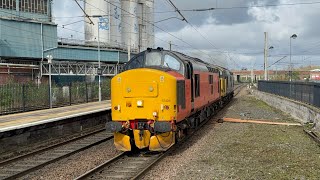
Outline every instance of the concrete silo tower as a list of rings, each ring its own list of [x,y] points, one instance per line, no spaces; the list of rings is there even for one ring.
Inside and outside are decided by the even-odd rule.
[[[139,29],[137,13],[138,4],[138,0],[123,0],[121,1],[122,11],[122,39],[123,45],[128,47],[129,46],[132,51],[138,51],[139,43]]]
[[[142,51],[148,48],[149,47],[154,48],[154,28],[153,24],[154,20],[154,0],[140,0],[138,6],[138,11],[139,35],[139,50]]]
[[[102,46],[113,48],[121,48],[121,5],[120,0],[111,0],[107,1],[101,0],[85,0],[85,11],[90,17],[94,24],[85,23],[85,39],[87,44],[97,45],[98,39],[98,33],[99,35],[99,39],[101,47]],[[84,21],[89,22],[86,17]]]

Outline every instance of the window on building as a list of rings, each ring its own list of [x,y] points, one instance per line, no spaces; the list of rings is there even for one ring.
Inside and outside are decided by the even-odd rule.
[[[19,10],[23,12],[29,12],[34,13],[47,14],[48,10],[48,8],[47,10],[48,0],[19,0]],[[16,9],[16,0],[0,0],[0,3],[6,2],[6,1],[9,2],[9,1],[12,2],[12,8],[15,9]],[[1,3],[0,6],[1,8]],[[5,3],[7,4],[9,3]]]
[[[16,0],[0,0],[0,8],[5,9],[16,10]]]
[[[199,74],[195,74],[195,97],[199,97],[200,95],[200,75]]]

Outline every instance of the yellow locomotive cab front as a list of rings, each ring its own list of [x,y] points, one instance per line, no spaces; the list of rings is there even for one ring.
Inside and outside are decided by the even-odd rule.
[[[131,151],[133,145],[140,149],[148,148],[152,151],[164,151],[171,147],[175,142],[175,134],[173,131],[174,127],[173,123],[176,119],[177,114],[176,109],[177,108],[176,87],[177,82],[175,77],[165,72],[155,69],[141,68],[126,71],[114,77],[111,82],[112,116],[112,122],[107,123],[107,129],[114,132],[114,143],[117,149],[123,151]]]

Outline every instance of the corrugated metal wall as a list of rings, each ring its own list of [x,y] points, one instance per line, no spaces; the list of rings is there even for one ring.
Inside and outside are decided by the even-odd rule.
[[[52,55],[54,59],[65,60],[73,60],[75,61],[80,60],[89,61],[93,61],[97,62],[98,60],[98,52],[96,48],[84,48],[86,47],[81,48],[63,47],[59,47],[59,48],[46,52],[45,55],[50,54]],[[107,51],[101,50],[100,53],[102,62],[117,62],[119,57],[118,51]],[[124,60],[127,61],[127,59]]]
[[[13,18],[30,19],[37,20],[45,22],[50,22],[51,20],[51,0],[0,0],[0,16],[2,17],[9,18]]]
[[[18,21],[12,20],[0,19],[0,45],[1,49],[0,52],[0,56],[12,57],[35,58],[41,58],[42,54],[42,42],[41,40],[43,36],[43,43],[44,49],[52,48],[57,46],[57,32],[56,25],[50,24],[43,24],[43,35],[41,35],[41,23],[28,22]]]
[[[44,58],[49,54],[51,54],[55,60],[86,61],[98,61],[98,53],[97,48],[93,48],[70,46],[62,46],[58,47],[57,26],[53,24],[43,24],[43,35],[41,35],[41,23],[37,22],[31,22],[21,21],[2,19],[0,17],[0,57],[7,57],[26,58],[41,59],[42,55],[42,44],[41,37],[43,37]],[[121,52],[114,50],[105,50],[101,49],[101,62],[118,62],[118,60],[123,63],[123,62],[127,62],[127,53]]]

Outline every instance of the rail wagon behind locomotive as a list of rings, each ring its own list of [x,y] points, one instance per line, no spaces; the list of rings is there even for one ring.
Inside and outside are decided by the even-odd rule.
[[[175,143],[177,139],[182,137],[187,128],[195,128],[216,111],[221,105],[220,89],[222,81],[226,79],[222,74],[228,70],[204,62],[199,59],[190,57],[179,52],[169,51],[159,48],[157,49],[149,49],[140,53],[129,61],[125,67],[125,71],[115,76],[111,82],[112,114],[112,121],[107,123],[107,129],[114,132],[114,143],[117,149],[123,151],[131,151],[134,146],[140,149],[148,148],[152,151],[164,151],[171,147]],[[232,92],[226,90],[223,97],[227,97],[232,96]],[[227,76],[227,72],[223,75]],[[224,85],[225,89],[228,88]]]

